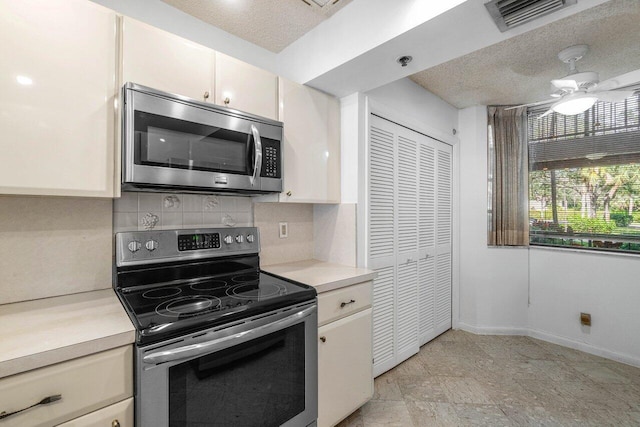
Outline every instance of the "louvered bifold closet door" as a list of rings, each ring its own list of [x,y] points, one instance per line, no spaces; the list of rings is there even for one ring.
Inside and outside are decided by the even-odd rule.
[[[396,206],[394,189],[396,180],[396,156],[395,158],[397,136],[391,123],[372,115],[370,119],[368,165],[368,244],[368,267],[376,271],[377,276],[373,283],[373,341],[374,375],[378,375],[395,366],[395,338],[396,334],[395,315],[396,268],[395,225]]]
[[[418,170],[419,184],[419,210],[418,227],[419,249],[418,274],[418,332],[419,346],[424,344],[437,336],[435,324],[435,277],[436,236],[435,232],[436,220],[435,184],[436,178],[435,165],[436,141],[427,138],[419,147],[419,166]]]
[[[372,114],[370,118],[368,160],[367,207],[367,265],[379,274],[374,281],[373,330],[374,376],[378,376],[419,351],[418,347],[451,327],[451,199],[452,148],[447,145]]]
[[[418,285],[418,232],[417,228],[418,220],[418,147],[419,141],[423,136],[405,128],[398,127],[397,152],[397,185],[396,189],[397,223],[397,275],[396,298],[397,344],[396,363],[403,361],[419,351],[418,338],[418,307],[417,303]]]
[[[436,210],[437,214],[436,225],[436,258],[435,262],[436,276],[436,333],[441,333],[451,328],[452,310],[452,207],[452,147],[445,144],[439,144],[437,148],[436,167]]]

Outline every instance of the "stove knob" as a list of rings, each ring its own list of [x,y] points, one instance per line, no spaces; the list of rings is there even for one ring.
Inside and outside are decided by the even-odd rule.
[[[246,238],[247,242],[252,243],[255,241],[255,236],[252,234],[248,234]]]
[[[238,243],[242,243],[244,239],[243,236],[244,235],[238,235],[235,237],[235,241]]]
[[[138,241],[132,241],[128,243],[128,246],[127,246],[130,251],[130,252],[134,253],[141,249],[142,246],[140,242]]]
[[[158,242],[154,240],[150,240],[145,243],[145,246],[148,251],[153,251],[158,248]]]
[[[227,244],[229,244],[233,243],[234,240],[232,236],[228,235],[227,234],[224,238],[224,242]]]

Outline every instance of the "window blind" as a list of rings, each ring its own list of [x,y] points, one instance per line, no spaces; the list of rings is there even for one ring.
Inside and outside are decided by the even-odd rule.
[[[640,162],[640,91],[620,103],[597,102],[592,108],[581,114],[566,117],[555,112],[543,118],[538,118],[549,106],[528,110],[528,135],[530,170],[556,169],[571,167],[588,167]]]
[[[631,252],[640,253],[640,90],[620,103],[598,102],[590,109],[578,115],[566,116],[555,113],[539,118],[549,106],[529,109],[527,131],[529,158],[529,198],[530,242],[535,245],[568,246],[586,249]]]

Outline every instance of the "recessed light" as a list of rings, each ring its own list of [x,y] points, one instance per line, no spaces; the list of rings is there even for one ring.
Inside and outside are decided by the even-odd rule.
[[[395,60],[403,67],[406,67],[412,60],[413,59],[412,56],[406,55],[404,55],[399,57]]]
[[[16,80],[19,84],[23,85],[28,86],[33,84],[33,80],[30,78],[26,76],[22,75],[18,75],[16,78]]]

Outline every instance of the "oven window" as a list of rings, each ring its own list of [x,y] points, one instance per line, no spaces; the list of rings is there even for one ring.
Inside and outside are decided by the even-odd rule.
[[[134,156],[136,164],[184,169],[188,169],[232,173],[248,173],[249,164],[248,153],[253,153],[253,137],[249,134],[157,115],[145,112],[136,111],[134,120],[135,126],[135,149]]]
[[[239,345],[174,366],[169,369],[169,426],[199,426],[276,427],[305,411],[305,353],[304,322],[291,327]]]

